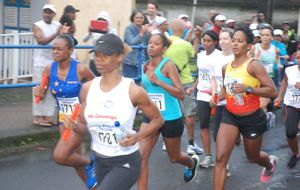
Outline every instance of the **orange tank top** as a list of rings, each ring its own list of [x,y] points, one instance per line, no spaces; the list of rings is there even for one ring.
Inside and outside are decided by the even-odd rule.
[[[232,67],[232,62],[226,66],[225,73],[224,82],[224,86],[225,84],[227,94],[226,97],[226,106],[227,110],[234,114],[242,114],[251,112],[256,110],[260,108],[260,103],[259,96],[251,94],[242,93],[242,94],[237,95],[232,92],[232,88],[231,88],[233,83],[241,83],[245,85],[253,88],[257,88],[261,86],[261,84],[259,80],[255,78],[247,72],[248,64],[254,59],[250,59],[250,60],[235,68]],[[236,99],[240,98],[240,100]]]

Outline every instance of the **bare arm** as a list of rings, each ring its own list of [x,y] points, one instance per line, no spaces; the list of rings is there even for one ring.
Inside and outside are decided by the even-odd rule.
[[[34,36],[36,40],[39,45],[45,45],[49,43],[59,35],[59,30],[55,33],[51,35],[48,37],[44,37],[42,32],[40,28],[35,25],[34,24],[32,29]]]
[[[79,77],[79,81],[88,81],[92,80],[95,76],[92,72],[87,66],[82,64],[78,64],[77,67],[77,72]]]
[[[138,139],[139,141],[155,133],[160,129],[164,122],[164,121],[160,112],[155,104],[151,101],[146,92],[144,89],[134,84],[131,84],[130,91],[130,97],[132,101],[134,106],[138,106],[143,112],[145,115],[150,121],[148,124],[143,124],[148,126],[143,127],[143,131],[141,129],[138,135]]]
[[[162,69],[162,72],[168,76],[171,80],[173,84],[172,86],[158,79],[153,70],[149,70],[146,74],[149,80],[157,85],[161,86],[163,88],[169,93],[179,99],[183,99],[184,97],[184,92],[179,76],[177,69],[174,63],[168,61],[164,66]]]
[[[262,97],[271,98],[275,98],[277,95],[277,91],[275,86],[272,80],[268,75],[266,72],[266,71],[263,66],[256,61],[252,61],[248,66],[248,73],[260,81],[262,87],[254,88],[252,94]],[[233,85],[234,89],[234,93],[242,93],[246,91],[247,86],[246,86],[242,84],[237,84],[237,83]]]
[[[286,89],[288,85],[287,78],[286,74],[285,73],[284,77],[281,82],[280,87],[277,98],[273,101],[279,103],[283,100],[283,99]]]

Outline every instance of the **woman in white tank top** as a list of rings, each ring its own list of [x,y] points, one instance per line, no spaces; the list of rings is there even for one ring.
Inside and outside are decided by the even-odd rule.
[[[285,106],[285,120],[286,134],[288,145],[292,152],[290,159],[286,165],[291,169],[295,167],[298,160],[300,160],[300,155],[298,146],[297,133],[299,123],[300,119],[300,49],[296,53],[296,59],[298,64],[293,66],[287,67],[285,70],[285,74],[281,84],[278,96],[274,101],[274,102],[279,105],[283,99]]]
[[[132,79],[124,78],[120,73],[119,69],[124,55],[128,52],[128,48],[124,47],[122,40],[114,34],[105,34],[97,40],[96,44],[93,50],[95,54],[94,58],[97,70],[102,76],[88,82],[83,85],[80,93],[81,105],[81,111],[76,125],[69,118],[67,122],[73,128],[75,133],[83,138],[87,128],[91,136],[91,148],[94,155],[90,166],[96,171],[97,185],[99,189],[120,190],[129,190],[136,182],[140,173],[141,161],[138,142],[143,139],[158,131],[163,123],[163,119],[157,107],[150,99],[144,89],[136,85]],[[137,108],[141,109],[150,120],[147,127],[138,132],[133,131],[134,120]],[[123,137],[119,140],[120,133],[119,126],[123,131]]]

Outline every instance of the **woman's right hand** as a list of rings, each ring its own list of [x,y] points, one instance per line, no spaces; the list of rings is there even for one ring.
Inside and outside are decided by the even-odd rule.
[[[36,98],[37,96],[41,97],[41,100],[45,95],[46,90],[45,89],[41,89],[41,87],[39,86],[37,86],[33,88],[33,93]]]
[[[282,102],[282,98],[278,96],[279,97],[275,98],[273,102],[274,102],[274,106],[276,107],[280,106],[281,102]]]
[[[186,92],[189,96],[192,92],[193,94],[194,89],[191,87],[187,89]]]

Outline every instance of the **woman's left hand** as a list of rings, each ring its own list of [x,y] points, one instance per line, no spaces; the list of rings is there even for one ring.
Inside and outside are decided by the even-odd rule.
[[[138,134],[136,133],[132,134],[127,134],[126,137],[119,142],[119,145],[125,147],[132,146],[137,143],[138,139]]]
[[[233,93],[244,93],[246,90],[246,86],[240,83],[233,83],[232,85],[232,89]]]

